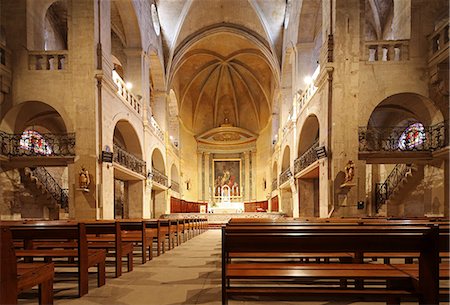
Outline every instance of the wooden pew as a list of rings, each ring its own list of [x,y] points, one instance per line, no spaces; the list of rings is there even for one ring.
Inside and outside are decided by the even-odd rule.
[[[39,293],[39,304],[44,305],[53,304],[53,293],[54,267],[54,263],[18,263],[15,253],[11,233],[8,227],[0,226],[0,281],[0,304],[17,304],[18,300],[18,295],[23,291],[38,285]]]
[[[51,261],[55,258],[69,258],[76,259],[76,265],[78,269],[78,289],[80,297],[88,293],[89,286],[88,279],[88,270],[90,267],[97,266],[97,277],[98,287],[105,285],[105,270],[106,250],[100,250],[88,249],[86,231],[86,227],[84,223],[48,224],[40,223],[38,224],[23,224],[10,227],[13,238],[24,241],[25,249],[16,251],[16,256],[26,258],[43,258],[47,261]],[[58,241],[67,240],[72,240],[76,242],[77,249],[33,249],[33,242],[45,241],[54,240]]]
[[[439,295],[438,270],[438,230],[434,227],[417,226],[409,227],[363,226],[354,231],[354,227],[326,226],[319,228],[310,227],[297,232],[292,227],[286,226],[284,232],[281,226],[274,228],[267,227],[261,231],[259,226],[244,226],[238,227],[229,225],[222,229],[222,303],[227,304],[229,296],[246,295],[293,295],[328,296],[332,298],[340,296],[360,296],[371,298],[386,297],[390,304],[399,304],[400,298],[415,296],[419,298],[420,304],[438,304]],[[298,252],[365,252],[367,251],[388,251],[392,252],[411,251],[419,251],[421,255],[419,261],[419,276],[415,277],[385,264],[305,264],[291,263],[275,264],[262,261],[255,264],[229,263],[229,252],[257,253]],[[366,287],[344,288],[340,287],[310,287],[300,286],[288,287],[282,284],[287,280],[295,281],[300,280],[331,280],[384,280],[389,284],[384,288]],[[273,285],[256,285],[254,279],[263,279],[271,281]],[[233,285],[239,280],[238,286]]]
[[[153,231],[149,230],[146,230],[146,225],[142,219],[122,219],[118,221],[122,231],[122,240],[126,242],[131,242],[141,247],[141,255],[142,259],[140,263],[145,264],[147,260],[147,252],[150,260],[152,257]]]
[[[113,250],[115,258],[115,277],[120,277],[122,274],[122,257],[127,256],[127,268],[128,272],[133,270],[133,242],[124,242],[122,239],[122,233],[120,223],[116,221],[85,221],[89,249],[98,249]]]

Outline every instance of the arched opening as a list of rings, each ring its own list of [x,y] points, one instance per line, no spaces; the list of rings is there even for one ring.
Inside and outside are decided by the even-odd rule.
[[[152,204],[153,202],[152,211],[152,217],[158,217],[168,212],[168,209],[166,199],[166,188],[168,184],[165,167],[165,163],[164,158],[161,152],[158,148],[154,148],[152,155],[152,177],[153,181],[152,194]]]
[[[169,123],[168,121],[169,127],[168,129],[169,133],[169,138],[173,145],[177,148],[179,147],[179,126],[178,105],[177,98],[174,91],[170,89],[169,98],[168,108],[169,114]]]
[[[68,164],[73,162],[75,151],[75,134],[68,134],[65,120],[56,109],[45,103],[36,101],[29,101],[20,104],[10,109],[3,118],[0,126],[0,133],[6,136],[1,138],[1,154],[11,156],[8,166],[0,168],[0,176],[4,184],[0,196],[5,204],[1,208],[1,215],[2,219],[15,218],[30,218],[57,219],[68,216],[69,200],[69,179]],[[11,140],[7,144],[7,139]]]
[[[298,147],[298,157],[295,161],[295,171],[298,176],[297,182],[298,184],[299,208],[299,215],[302,217],[319,217],[319,165],[317,161],[317,156],[316,149],[319,143],[319,123],[318,118],[314,115],[310,115],[305,121],[301,129]]]
[[[281,173],[279,177],[279,181],[281,197],[281,211],[285,212],[288,216],[293,217],[293,208],[292,201],[293,201],[291,188],[289,182],[288,182],[292,175],[290,168],[290,147],[286,146],[284,150],[283,155],[281,166]]]
[[[297,53],[297,66],[295,70],[296,80],[296,88],[298,93],[305,91],[312,83],[313,76],[319,72],[314,72],[319,68],[320,50],[323,44],[322,15],[322,0],[312,0],[310,1],[304,1],[302,4],[299,20],[297,43],[296,47]]]
[[[114,164],[114,219],[123,219],[137,217],[142,217],[143,208],[141,203],[143,199],[145,172],[145,162],[142,161],[142,151],[139,138],[133,126],[128,121],[120,120],[115,126],[113,138]]]
[[[44,22],[44,50],[68,50],[68,40],[67,9],[67,0],[62,0],[52,3],[46,12]]]
[[[272,192],[278,189],[278,166],[277,162],[274,162],[272,169],[272,181],[271,188]],[[270,203],[270,210],[273,212],[277,212],[279,211],[278,200],[278,196],[274,196],[276,197],[272,197]]]
[[[448,179],[445,170],[444,160],[436,156],[436,152],[447,145],[446,140],[446,124],[443,116],[432,101],[425,97],[411,93],[400,93],[389,97],[379,103],[372,112],[368,122],[367,127],[360,129],[360,156],[366,160],[366,194],[368,198],[373,198],[372,212],[381,215],[394,215],[407,217],[418,216],[423,216],[427,214],[439,215],[444,213],[445,190],[444,186]]]

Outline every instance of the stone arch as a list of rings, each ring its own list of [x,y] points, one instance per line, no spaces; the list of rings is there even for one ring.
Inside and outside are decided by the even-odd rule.
[[[0,125],[0,129],[6,132],[13,133],[20,133],[30,126],[40,126],[42,132],[61,133],[65,133],[73,131],[73,127],[64,111],[55,108],[43,102],[37,101],[26,101],[15,106],[10,109],[3,118]]]
[[[123,120],[119,120],[115,126],[113,139],[113,143],[123,149],[135,156],[143,160],[143,152],[138,134],[137,133],[134,128],[129,121]]]
[[[44,26],[44,50],[64,50],[68,48],[68,27],[67,20],[68,10],[67,1],[58,0],[52,3],[48,8],[45,15]]]
[[[319,121],[316,115],[312,114],[306,118],[303,124],[299,135],[299,139],[297,155],[299,157],[303,155],[319,138],[320,128]]]
[[[303,1],[299,17],[299,22],[297,36],[296,52],[297,54],[297,67],[295,68],[296,80],[296,90],[300,89],[304,90],[309,83],[311,78],[319,64],[320,50],[323,44],[322,21],[322,0],[312,0],[310,1]]]
[[[123,1],[112,1],[111,6],[115,5],[115,6],[120,17],[125,44],[126,48],[142,48],[142,45],[140,28],[136,10],[134,6],[133,1],[129,0]]]
[[[290,168],[290,147],[287,145],[286,145],[283,152],[283,156],[281,166],[281,172],[283,172],[288,169]]]
[[[151,163],[152,167],[161,173],[164,174],[166,173],[165,167],[165,163],[164,158],[161,152],[158,148],[155,148],[152,153]]]
[[[416,121],[420,121],[426,125],[432,125],[443,121],[444,117],[440,110],[439,110],[429,98],[415,93],[405,92],[392,95],[382,100],[372,111],[369,118],[367,120],[367,127],[394,127],[407,120]]]

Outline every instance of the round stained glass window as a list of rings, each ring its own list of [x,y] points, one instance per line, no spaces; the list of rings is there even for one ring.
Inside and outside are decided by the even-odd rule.
[[[41,134],[34,130],[27,130],[22,133],[22,135],[20,139],[20,148],[26,150],[36,154],[46,155],[50,155],[52,154],[52,150],[50,146],[46,140]]]
[[[420,145],[424,143],[426,138],[424,127],[422,123],[414,123],[407,127],[400,137],[399,139],[398,146],[400,150],[412,150],[416,148]]]
[[[160,26],[158,14],[157,9],[154,3],[153,5],[152,3],[151,8],[151,13],[153,25],[155,32],[159,37],[160,34]]]

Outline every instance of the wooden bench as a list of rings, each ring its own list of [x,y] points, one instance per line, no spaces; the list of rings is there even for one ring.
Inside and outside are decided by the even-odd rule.
[[[129,272],[133,270],[133,242],[126,242],[122,240],[122,233],[120,223],[116,221],[85,221],[88,244],[88,248],[93,249],[98,249],[113,250],[115,259],[115,277],[120,277],[122,274],[122,257],[127,256],[127,271]]]
[[[270,226],[262,230],[255,226],[227,226],[222,229],[222,303],[227,304],[229,297],[235,296],[258,295],[269,296],[292,295],[299,296],[309,295],[313,296],[324,295],[331,297],[344,296],[351,297],[360,296],[368,298],[386,298],[390,304],[399,304],[402,297],[418,297],[420,304],[438,304],[439,294],[437,249],[438,239],[438,229],[433,227],[399,227],[391,228],[383,226],[374,227],[366,226],[357,229],[337,226],[311,227],[296,232],[293,227],[285,226],[286,231],[280,227],[270,230]],[[323,253],[344,252],[365,252],[367,251],[393,252],[410,251],[419,251],[421,255],[419,261],[419,277],[414,277],[389,265],[383,264],[308,264],[290,263],[275,264],[263,260],[257,263],[229,263],[229,253],[290,253],[319,252]],[[333,286],[323,286],[298,285],[305,280],[323,284],[323,280],[336,281]],[[379,286],[363,285],[357,285],[361,280],[375,280]],[[342,279],[355,281],[354,289],[342,284]],[[270,281],[260,286],[256,280]],[[379,287],[380,283],[387,283],[386,287]]]
[[[0,304],[18,304],[18,295],[23,291],[38,285],[39,293],[39,305],[53,304],[53,293],[54,267],[54,263],[18,263],[15,253],[10,228],[1,226],[0,229],[0,277]]]
[[[10,227],[13,238],[24,241],[25,249],[16,251],[16,256],[26,258],[43,258],[47,261],[51,261],[55,258],[72,258],[78,269],[78,294],[80,297],[88,293],[89,286],[88,279],[88,269],[97,265],[97,283],[99,287],[105,285],[105,269],[106,251],[102,249],[95,250],[93,249],[88,249],[88,246],[85,223],[49,224],[38,223],[40,224],[23,224]],[[62,249],[58,248],[46,249],[33,249],[33,242],[41,243],[54,240],[59,241],[70,240],[76,242],[77,249]],[[71,267],[72,264],[65,264]]]
[[[141,247],[141,263],[145,264],[147,260],[147,252],[148,254],[148,258],[152,260],[152,254],[153,234],[151,230],[146,230],[146,225],[142,219],[124,219],[118,220],[122,233],[122,240],[125,242],[130,242]]]

